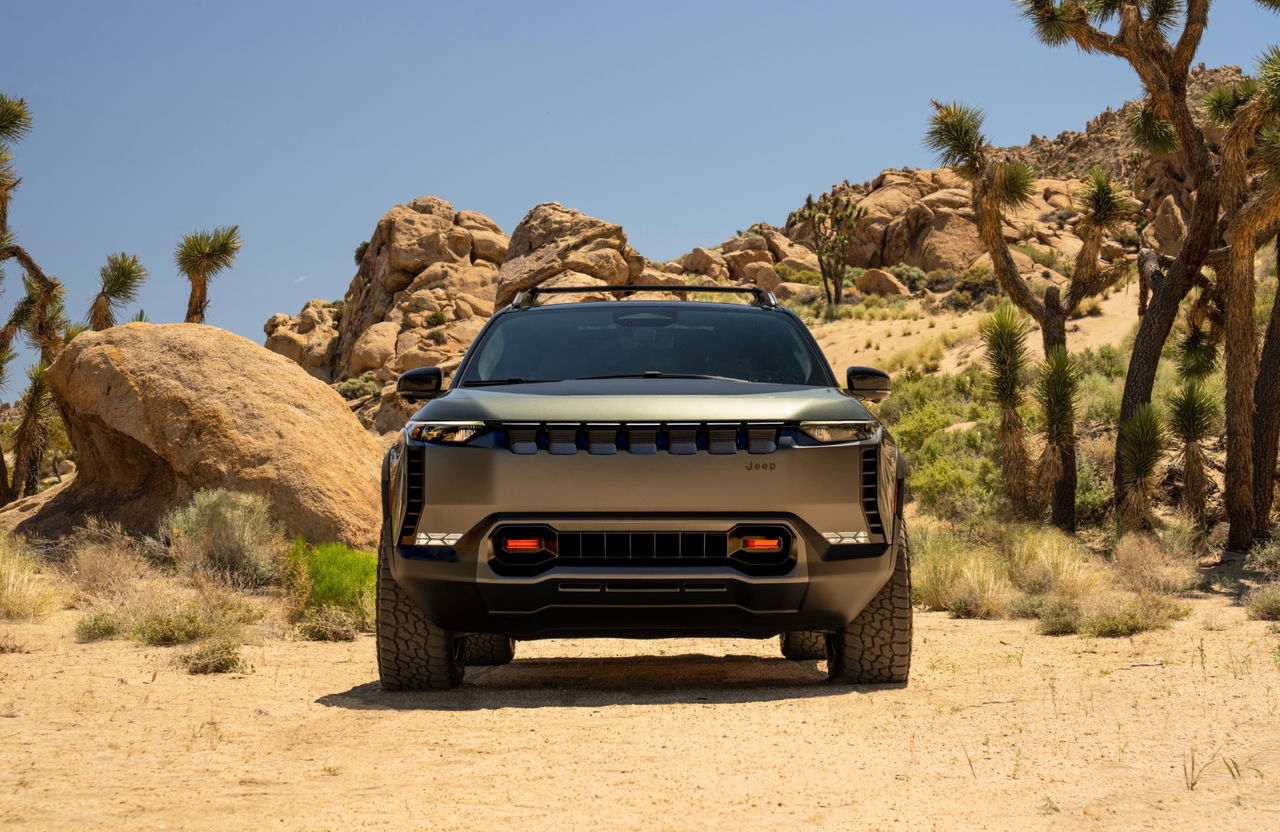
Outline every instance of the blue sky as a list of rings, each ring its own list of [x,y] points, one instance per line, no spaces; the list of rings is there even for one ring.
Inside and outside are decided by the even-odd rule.
[[[173,266],[172,248],[186,231],[236,223],[245,244],[235,268],[214,281],[208,321],[261,342],[263,322],[274,312],[295,313],[310,297],[340,298],[353,275],[352,253],[389,206],[428,193],[493,217],[508,233],[532,205],[553,200],[623,225],[640,252],[662,260],[724,239],[758,219],[777,223],[806,196],[845,178],[864,182],[885,167],[934,165],[920,142],[932,98],[962,100],[988,110],[988,134],[1001,145],[1081,127],[1094,114],[1138,93],[1133,73],[1119,60],[1040,46],[1007,0],[773,3],[752,2],[402,2],[10,2],[4,4],[5,48],[0,51],[0,93],[27,98],[35,118],[33,132],[15,148],[23,182],[11,210],[11,225],[39,262],[67,284],[71,313],[82,316],[107,252],[138,253],[152,274],[139,303],[156,322],[181,320],[188,288]],[[1280,40],[1280,19],[1243,0],[1216,3],[1200,59],[1252,68],[1269,39]],[[5,309],[16,297],[11,268]]]

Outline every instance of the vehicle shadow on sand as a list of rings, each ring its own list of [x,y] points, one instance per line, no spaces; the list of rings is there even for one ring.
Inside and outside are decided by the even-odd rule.
[[[469,667],[461,687],[444,692],[385,692],[376,681],[358,685],[346,691],[322,696],[316,702],[325,706],[358,709],[423,710],[478,710],[491,708],[594,707],[623,704],[711,704],[774,701],[854,694],[901,688],[906,685],[852,686],[830,683],[817,663],[745,655],[711,656],[697,653],[671,656],[519,659],[500,667]]]

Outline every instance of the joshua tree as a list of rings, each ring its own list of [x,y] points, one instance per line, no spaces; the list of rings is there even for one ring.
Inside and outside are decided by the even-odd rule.
[[[1054,494],[1058,483],[1062,481],[1062,470],[1069,462],[1074,465],[1074,428],[1080,375],[1079,366],[1070,356],[1064,346],[1055,346],[1040,366],[1035,391],[1035,397],[1043,413],[1045,446],[1037,469],[1036,500],[1039,505],[1046,505]],[[1074,532],[1074,511],[1070,514],[1071,526],[1063,529]],[[1055,522],[1061,525],[1059,518],[1055,515]]]
[[[1164,257],[1147,249],[1139,254],[1139,267],[1143,295],[1142,318],[1129,366],[1121,408],[1121,429],[1117,441],[1116,506],[1123,506],[1133,477],[1126,472],[1124,428],[1150,398],[1160,356],[1184,298],[1197,284],[1211,290],[1224,309],[1226,340],[1227,407],[1229,413],[1226,503],[1230,523],[1229,546],[1248,547],[1254,532],[1253,422],[1258,360],[1257,336],[1252,323],[1254,281],[1251,267],[1258,246],[1276,235],[1280,220],[1280,153],[1274,131],[1280,118],[1280,49],[1272,49],[1262,58],[1257,82],[1213,92],[1207,102],[1211,116],[1229,125],[1216,160],[1188,102],[1189,71],[1208,21],[1210,0],[1018,0],[1023,15],[1032,22],[1036,36],[1050,46],[1072,43],[1085,52],[1108,54],[1129,62],[1139,76],[1146,95],[1144,106],[1129,123],[1134,140],[1151,153],[1182,152],[1188,188],[1195,194],[1187,235],[1175,257]],[[1220,278],[1212,285],[1201,271],[1206,265],[1214,268]],[[1256,0],[1261,6],[1280,11],[1280,0]]]
[[[1280,442],[1280,369],[1280,294],[1273,303],[1263,343],[1260,366],[1264,371],[1259,373],[1254,393],[1255,427],[1253,440],[1255,523],[1259,535],[1268,536],[1271,530],[1270,518],[1274,496],[1278,446]],[[1274,241],[1278,279],[1280,277],[1280,237]],[[1272,144],[1280,153],[1280,142],[1273,138]]]
[[[1120,456],[1124,461],[1126,476],[1126,497],[1119,513],[1125,524],[1136,530],[1149,530],[1152,525],[1151,507],[1160,463],[1163,456],[1165,440],[1165,429],[1159,413],[1151,403],[1145,403],[1137,409],[1132,417],[1121,426]]]
[[[227,226],[208,231],[198,231],[184,236],[175,251],[175,260],[179,270],[190,280],[191,288],[185,321],[189,323],[203,323],[208,303],[208,285],[214,276],[232,265],[242,245],[237,226]]]
[[[41,463],[48,446],[49,435],[53,421],[56,417],[49,388],[45,376],[45,363],[40,363],[29,368],[27,372],[29,384],[19,402],[20,420],[14,432],[13,444],[14,456],[13,495],[19,497],[35,493],[39,485]]]
[[[795,216],[798,221],[809,224],[812,230],[820,266],[825,298],[829,309],[838,304],[842,297],[848,248],[859,220],[866,216],[866,209],[859,205],[851,198],[842,195],[833,190],[815,201],[810,193],[806,198],[805,205],[797,211]]]
[[[985,349],[984,360],[987,366],[989,393],[1001,411],[998,435],[1005,486],[1015,513],[1022,516],[1030,516],[1029,486],[1030,480],[1030,464],[1026,447],[1026,429],[1018,410],[1023,400],[1023,389],[1027,358],[1025,339],[1029,326],[1025,318],[1011,305],[1004,304],[981,322],[980,330]]]
[[[1180,388],[1169,395],[1166,402],[1169,416],[1169,428],[1179,447],[1184,470],[1183,491],[1183,508],[1200,523],[1204,523],[1207,479],[1201,442],[1209,436],[1220,414],[1219,406],[1198,380],[1186,380]]]
[[[122,252],[108,256],[106,265],[100,269],[101,288],[90,305],[88,319],[89,327],[95,331],[107,329],[115,325],[117,312],[122,306],[135,300],[139,288],[147,276],[147,271],[140,263],[138,257]]]
[[[971,184],[973,206],[981,240],[991,256],[997,281],[1015,305],[1031,316],[1041,326],[1044,354],[1047,359],[1056,347],[1066,347],[1066,320],[1083,300],[1101,294],[1127,273],[1127,266],[1111,266],[1099,260],[1102,243],[1134,212],[1135,205],[1112,181],[1110,175],[1098,167],[1091,172],[1088,183],[1076,199],[1081,215],[1075,229],[1082,241],[1065,294],[1055,285],[1049,287],[1041,301],[1027,280],[1019,274],[1003,234],[1004,210],[1026,204],[1033,190],[1034,172],[1026,163],[1001,159],[982,133],[983,115],[980,110],[957,103],[943,104],[934,101],[935,110],[924,143],[938,154],[940,161]],[[1076,471],[1073,420],[1068,437],[1060,447],[1063,457],[1052,500],[1053,523],[1066,530],[1075,528]]]

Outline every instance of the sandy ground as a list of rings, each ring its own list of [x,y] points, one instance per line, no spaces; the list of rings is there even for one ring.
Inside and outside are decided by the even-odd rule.
[[[13,830],[190,829],[362,830],[367,829],[967,829],[1278,829],[1280,823],[1280,637],[1219,598],[1205,598],[1175,629],[1116,640],[1037,637],[1026,622],[975,622],[919,613],[912,681],[905,687],[853,688],[826,683],[820,662],[792,663],[777,657],[774,643],[742,640],[652,641],[558,641],[521,643],[513,665],[471,670],[462,689],[442,694],[385,694],[377,688],[372,643],[317,644],[270,640],[247,649],[254,672],[230,677],[192,677],[174,667],[175,651],[116,642],[78,645],[69,638],[75,614],[63,613],[43,624],[5,625],[30,653],[0,655],[0,827]],[[1183,772],[1194,751],[1199,782],[1189,790]]]

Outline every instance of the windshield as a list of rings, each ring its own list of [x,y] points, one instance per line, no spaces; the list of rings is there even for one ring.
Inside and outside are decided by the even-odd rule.
[[[460,382],[464,385],[510,380],[541,381],[624,376],[711,376],[754,382],[831,387],[832,383],[824,361],[806,331],[789,316],[748,307],[702,304],[674,307],[621,302],[610,306],[566,306],[505,315],[494,321],[478,344]]]

